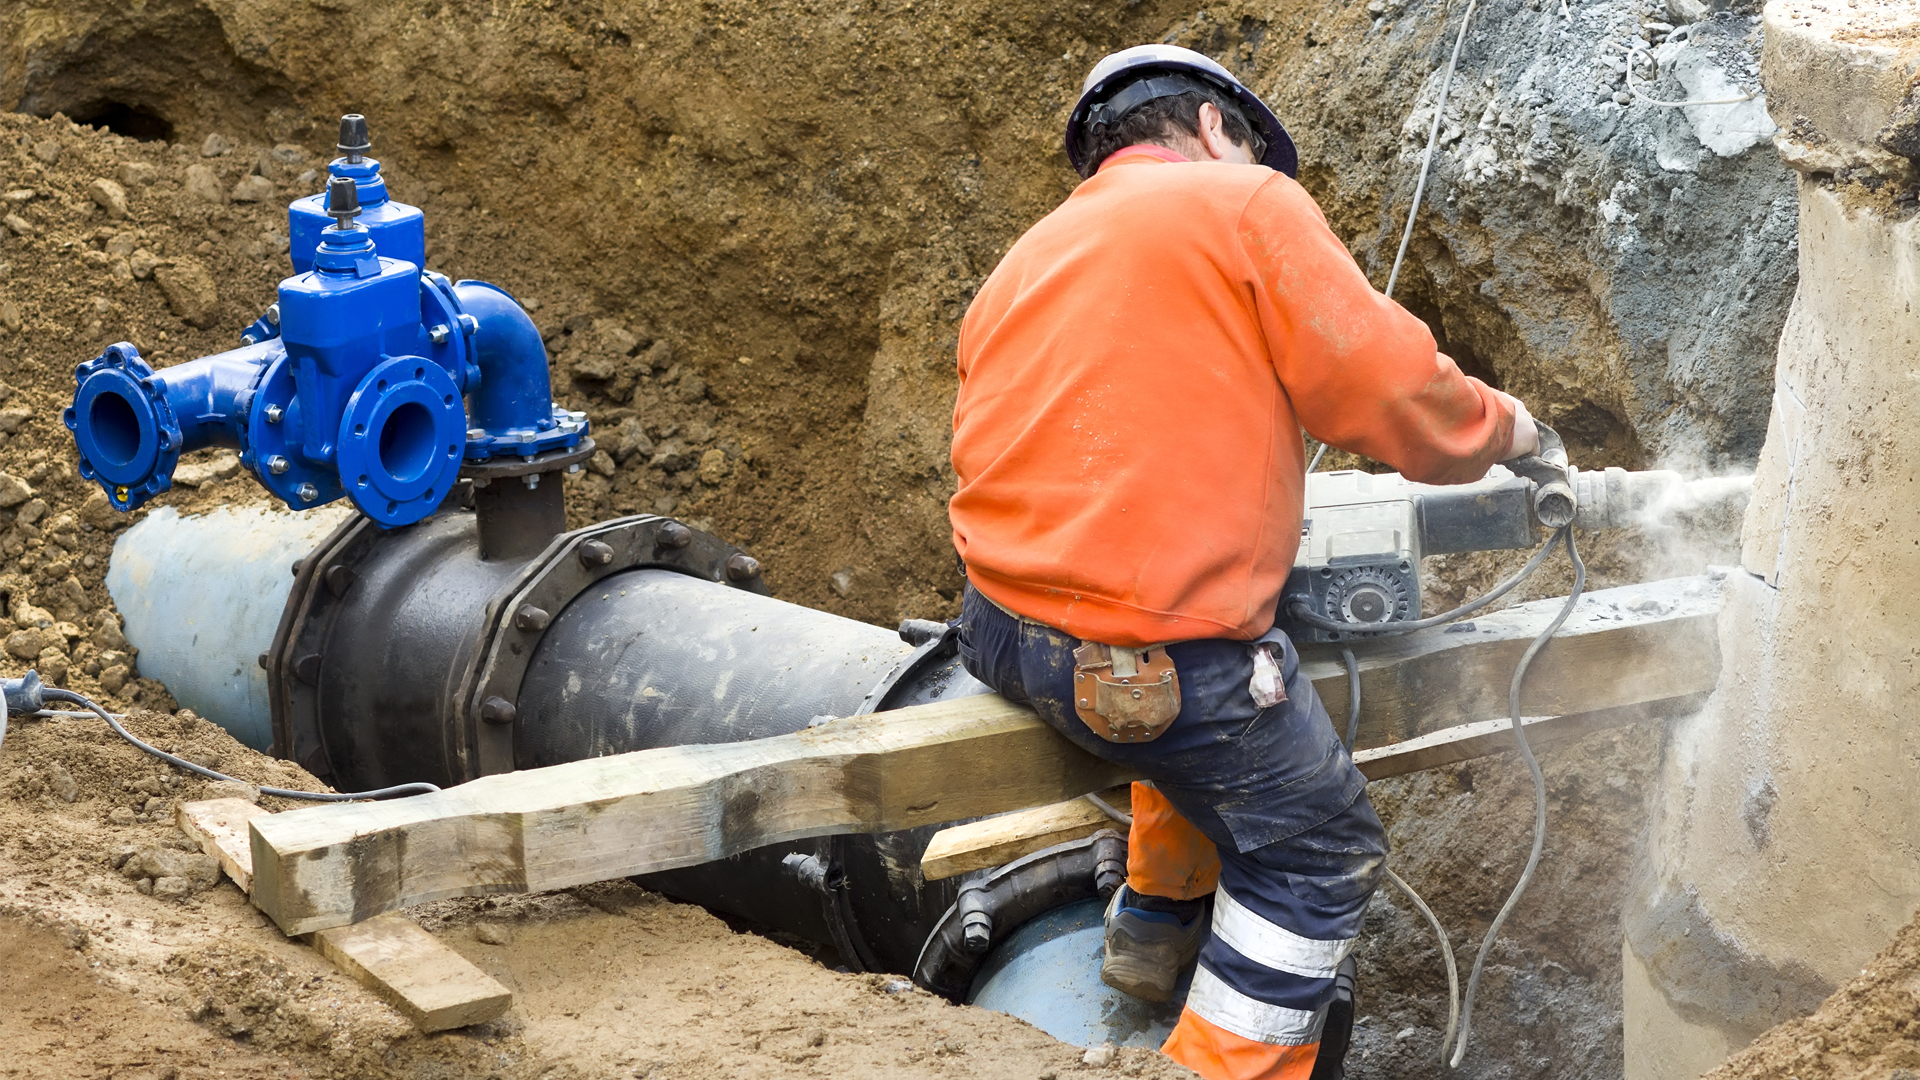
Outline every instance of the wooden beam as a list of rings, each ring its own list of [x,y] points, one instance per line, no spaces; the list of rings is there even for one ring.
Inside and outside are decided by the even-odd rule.
[[[1001,815],[948,828],[934,835],[922,857],[921,872],[928,881],[948,878],[974,870],[995,867],[1053,845],[1083,838],[1106,828],[1127,828],[1083,797],[1072,800]],[[1104,791],[1100,797],[1123,813],[1131,812],[1131,785]]]
[[[1509,719],[1477,722],[1354,754],[1355,764],[1370,782],[1478,758],[1517,751]],[[1537,751],[1606,728],[1684,714],[1703,706],[1709,694],[1699,693],[1651,705],[1646,704],[1563,716],[1522,718],[1530,747]]]
[[[339,926],[413,904],[456,896],[540,891],[703,863],[773,843],[833,833],[885,831],[955,821],[1056,802],[1134,779],[1127,770],[1099,761],[1055,733],[1028,710],[986,695],[837,721],[794,734],[744,743],[666,748],[484,778],[443,792],[387,802],[334,805],[272,815],[251,822],[256,904],[291,935]],[[1536,660],[1522,704],[1533,715],[1560,716],[1669,703],[1709,691],[1718,677],[1718,581],[1699,577],[1595,592]],[[1363,704],[1360,746],[1367,748],[1507,715],[1507,685],[1522,650],[1551,620],[1561,600],[1527,603],[1458,627],[1359,643]],[[1346,675],[1334,650],[1307,652],[1302,662],[1333,717],[1345,717]]]
[[[480,1023],[496,1018],[512,1005],[511,991],[400,912],[385,914],[353,925],[319,931],[310,938],[316,950],[399,1010],[422,1031],[429,1033]]]
[[[177,826],[206,853],[215,857],[228,877],[246,894],[252,890],[252,857],[248,821],[271,812],[245,799],[227,798],[183,803],[176,808]]]
[[[1101,829],[1118,827],[1112,819],[1082,798],[954,826],[934,834],[922,859],[922,874],[931,881],[975,870],[996,867],[1044,848],[1090,836]],[[1464,725],[1354,754],[1355,764],[1370,782],[1516,750],[1509,720],[1491,720]],[[1523,718],[1530,746],[1539,751],[1605,728],[1685,714],[1702,707],[1708,695],[1702,693],[1659,703],[1555,717]],[[1105,797],[1113,803],[1128,789],[1116,789]],[[1125,811],[1131,801],[1116,804]]]
[[[1595,591],[1586,595],[1561,631],[1533,662],[1522,691],[1523,716],[1558,717],[1680,699],[1712,690],[1720,674],[1717,622],[1721,579],[1703,576]],[[1510,677],[1524,650],[1558,612],[1564,598],[1528,602],[1444,628],[1354,644],[1361,674],[1362,712],[1357,746],[1363,751],[1465,724],[1508,717]],[[1302,649],[1302,665],[1337,727],[1344,727],[1349,697],[1345,669],[1336,647],[1310,646]]]
[[[348,927],[322,931],[307,937],[310,944],[342,970],[389,1002],[426,1033],[483,1022],[503,1014],[512,1003],[512,992],[405,916],[394,912]],[[231,798],[182,803],[175,813],[180,829],[220,862],[223,869],[243,892],[251,892],[253,878],[249,823],[272,812],[245,800]]]
[[[1076,749],[1028,710],[991,695],[836,721],[790,735],[741,743],[665,748],[486,777],[442,792],[378,803],[337,804],[269,815],[251,822],[255,904],[289,934],[314,932],[426,901],[458,896],[541,891],[708,862],[767,844],[839,832],[881,832],[975,817],[1056,801],[1132,779],[1131,773]]]

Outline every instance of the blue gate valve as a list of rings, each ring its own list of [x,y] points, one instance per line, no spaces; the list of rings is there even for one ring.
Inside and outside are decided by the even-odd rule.
[[[342,120],[343,159],[333,164],[326,194],[296,201],[289,211],[299,238],[301,214],[318,206],[331,224],[311,231],[310,256],[294,247],[297,274],[281,282],[278,301],[250,328],[244,347],[155,371],[130,343],[117,343],[75,370],[79,388],[63,419],[76,437],[82,476],[100,482],[114,508],[130,511],[169,487],[180,454],[210,446],[233,446],[260,482],[293,509],[306,509],[349,496],[361,511],[385,528],[408,525],[431,515],[448,495],[464,465],[577,449],[589,430],[585,416],[553,404],[545,347],[530,317],[507,292],[485,282],[454,281],[386,251],[387,237],[421,257],[424,246],[419,210],[389,200],[376,163],[358,156],[366,148],[365,119],[352,115]],[[372,187],[380,199],[372,227],[360,197]]]

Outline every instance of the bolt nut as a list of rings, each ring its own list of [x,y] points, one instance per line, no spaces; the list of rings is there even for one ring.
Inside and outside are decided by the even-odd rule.
[[[290,463],[287,458],[281,455],[271,455],[267,461],[267,467],[270,473],[277,475],[285,474],[290,469]]]
[[[451,338],[451,328],[444,324],[437,324],[430,329],[428,333],[431,342],[436,345],[446,344]]]
[[[661,547],[672,549],[680,549],[688,546],[692,538],[692,532],[688,527],[678,522],[670,521],[660,526],[656,534],[656,542]]]
[[[737,582],[749,580],[758,576],[761,570],[758,560],[742,553],[735,553],[726,562],[726,574],[729,580]]]
[[[577,557],[583,566],[590,569],[609,565],[613,561],[615,554],[611,546],[600,540],[588,540],[580,545],[577,551]]]
[[[551,623],[551,615],[540,607],[530,604],[523,604],[514,614],[513,623],[516,628],[525,631],[543,631]]]
[[[264,412],[265,418],[268,423],[277,424],[281,422],[284,416],[285,409],[280,404],[269,404]]]
[[[319,494],[315,485],[310,482],[302,482],[296,490],[297,496],[304,502],[312,502],[316,500]]]
[[[457,317],[463,336],[473,336],[479,330],[479,322],[473,315],[463,313]]]
[[[504,725],[513,723],[517,718],[517,710],[514,704],[498,696],[488,696],[481,705],[481,719],[489,724]]]
[[[326,569],[323,574],[323,582],[330,593],[337,598],[344,596],[357,579],[357,574],[350,568],[344,565],[334,565]]]

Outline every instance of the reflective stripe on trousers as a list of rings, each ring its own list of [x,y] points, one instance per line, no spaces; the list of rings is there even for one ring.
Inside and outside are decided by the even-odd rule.
[[[1352,947],[1387,853],[1386,836],[1364,793],[1365,783],[1337,737],[1289,642],[1282,667],[1289,700],[1262,711],[1247,692],[1252,672],[1251,650],[1242,642],[1215,640],[1182,642],[1166,647],[1179,671],[1183,710],[1160,738],[1145,744],[1110,744],[1087,729],[1071,708],[1074,637],[1009,615],[969,588],[963,605],[961,651],[967,670],[1011,700],[1028,703],[1055,729],[1094,755],[1134,768],[1153,783],[1161,797],[1218,849],[1220,898],[1182,1022],[1163,1050],[1213,1080],[1240,1080],[1279,1075],[1278,1048],[1315,1044],[1333,989],[1333,970]],[[1242,1043],[1268,1047],[1272,1052],[1221,1049]],[[1214,1062],[1241,1061],[1252,1073]]]

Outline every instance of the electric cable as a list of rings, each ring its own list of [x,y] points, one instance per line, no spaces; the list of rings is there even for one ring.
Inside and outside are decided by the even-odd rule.
[[[1476,599],[1444,613],[1417,620],[1375,624],[1338,621],[1315,613],[1303,601],[1295,600],[1288,608],[1290,614],[1301,622],[1320,629],[1347,633],[1360,632],[1381,636],[1403,634],[1447,623],[1476,612],[1497,600],[1532,575],[1544,561],[1559,538],[1557,534],[1543,545],[1521,569],[1487,593]]]
[[[143,741],[124,728],[112,715],[81,694],[63,689],[50,687],[42,691],[42,701],[64,701],[79,705],[89,712],[105,721],[112,730],[134,746],[182,770],[216,781],[246,784],[248,782],[223,774],[162,750]],[[431,793],[441,790],[438,786],[423,781],[362,792],[349,793],[327,792],[308,792],[259,785],[258,790],[264,795],[314,802],[344,802]]]
[[[1571,526],[1559,530],[1575,572],[1572,590],[1557,616],[1533,641],[1518,663],[1510,687],[1510,720],[1518,748],[1530,771],[1535,789],[1535,825],[1531,852],[1519,880],[1490,926],[1479,948],[1461,1006],[1459,1032],[1450,1064],[1455,1068],[1460,1067],[1471,1032],[1472,1007],[1483,968],[1500,930],[1526,890],[1542,856],[1547,822],[1547,796],[1543,773],[1523,731],[1520,698],[1524,678],[1533,660],[1569,617],[1580,599],[1584,588],[1586,569],[1579,555]]]
[[[1131,828],[1134,818],[1129,814],[1119,810],[1094,793],[1088,793],[1082,797],[1114,820]]]
[[[1406,224],[1384,293],[1388,298],[1392,296],[1402,264],[1408,250],[1427,182],[1453,78],[1478,0],[1469,0],[1443,79],[1427,143]]]
[[[1361,696],[1358,660],[1351,648],[1343,644],[1340,650],[1348,678],[1349,707],[1344,744],[1349,753],[1353,751],[1357,739]]]
[[[1443,79],[1430,131],[1407,220],[1383,295],[1392,298],[1400,270],[1408,250],[1427,182],[1452,82],[1477,1],[1469,0]],[[1328,449],[1328,444],[1321,442],[1306,469],[1307,474],[1315,472]]]
[[[1440,1049],[1442,1064],[1446,1065],[1449,1046],[1454,1038],[1460,1015],[1460,994],[1457,967],[1448,936],[1437,916],[1415,890],[1389,868],[1382,868],[1390,883],[1403,892],[1425,918],[1436,935],[1446,967],[1449,985],[1449,1019]]]

